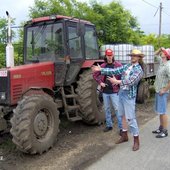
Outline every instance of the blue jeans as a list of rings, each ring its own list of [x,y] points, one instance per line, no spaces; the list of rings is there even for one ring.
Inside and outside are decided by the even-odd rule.
[[[119,95],[116,93],[109,94],[103,93],[104,111],[105,110],[106,126],[108,127],[112,127],[113,125],[113,121],[111,109],[111,103],[114,108],[117,119],[118,124],[118,128],[121,129],[122,129],[122,119],[120,115],[119,117],[118,111]]]
[[[166,114],[167,108],[167,101],[169,93],[164,93],[163,95],[159,95],[159,93],[156,93],[155,96],[155,110],[159,115]]]
[[[131,100],[128,96],[128,91],[126,90],[121,90],[120,88],[119,95],[119,105],[118,109],[120,117],[121,116],[125,116],[127,122],[130,128],[130,132],[134,135],[139,135],[139,130],[136,118],[135,108],[136,102],[136,98],[131,98]]]

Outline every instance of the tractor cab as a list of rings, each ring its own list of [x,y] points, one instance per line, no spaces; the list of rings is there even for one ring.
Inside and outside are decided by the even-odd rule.
[[[74,82],[77,75],[80,70],[82,65],[85,60],[95,60],[99,58],[99,52],[97,42],[96,31],[94,25],[88,21],[78,19],[59,15],[44,17],[34,19],[30,21],[25,25],[24,30],[24,64],[31,63],[49,61],[54,62],[55,66],[55,85],[57,86],[64,85],[68,85]]]

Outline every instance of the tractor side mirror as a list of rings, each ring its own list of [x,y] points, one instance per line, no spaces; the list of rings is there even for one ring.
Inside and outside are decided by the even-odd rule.
[[[102,37],[104,35],[104,31],[103,30],[99,30],[98,32],[97,30],[97,35],[98,37]]]

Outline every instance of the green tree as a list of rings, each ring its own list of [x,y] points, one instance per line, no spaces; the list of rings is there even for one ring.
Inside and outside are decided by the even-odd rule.
[[[64,15],[74,16],[74,11],[75,13],[76,6],[78,2],[75,0],[34,0],[35,4],[31,7],[30,6],[29,14],[30,18],[34,18],[39,17],[51,15],[55,14]]]
[[[95,24],[98,30],[103,30],[105,34],[104,35],[104,36],[100,38],[100,43],[130,43],[139,44],[140,42],[140,38],[143,34],[143,33],[140,29],[139,25],[137,22],[136,18],[131,15],[129,11],[125,10],[122,5],[118,2],[114,1],[107,5],[103,5],[94,0],[89,3],[83,2],[79,2],[75,0],[35,0],[35,2],[34,6],[30,8],[30,12],[29,16],[32,18],[45,16],[49,15],[56,14],[71,16],[77,17],[79,18],[88,20]]]
[[[156,48],[158,48],[158,39],[155,34],[145,35],[141,29],[139,24],[137,20],[129,11],[124,9],[122,4],[117,1],[113,1],[106,5],[99,3],[95,0],[91,0],[89,3],[85,2],[81,2],[76,0],[34,0],[34,6],[30,7],[29,14],[30,18],[34,18],[52,15],[63,15],[75,17],[82,19],[88,20],[96,25],[97,30],[103,30],[104,34],[102,37],[99,37],[99,44],[118,43],[128,43],[137,45],[152,44]],[[170,42],[170,35],[162,35],[160,40],[161,42],[161,46],[170,47],[169,40]],[[21,43],[22,35],[21,37],[19,43],[21,47]],[[21,58],[21,52],[17,57]]]
[[[103,6],[96,3],[93,8],[95,12],[100,14],[103,16],[102,20],[98,21],[100,20],[93,21],[97,24],[95,25],[100,25],[100,28],[104,30],[105,34],[105,35],[102,40],[103,40],[103,43],[130,43],[139,44],[139,38],[141,35],[141,33],[136,18],[135,18],[131,15],[129,11],[123,9],[123,6],[119,3],[114,1],[107,5],[105,5]]]
[[[0,68],[5,67],[6,57],[6,53],[7,37],[7,28],[8,24],[7,19],[3,18],[0,18]],[[15,42],[13,45],[15,50],[14,51],[14,56],[15,64],[18,60],[18,55],[17,51],[19,51],[15,49],[19,48],[20,49],[22,47],[21,42],[19,45],[15,45]],[[15,33],[12,29],[12,39],[16,38],[15,37]],[[12,20],[12,24],[14,24],[15,20],[13,18]],[[22,36],[19,37],[22,39]]]
[[[6,30],[7,24],[7,20],[3,18],[0,18],[0,44],[5,44],[7,41],[7,28]]]
[[[5,50],[7,39],[7,31],[6,26],[7,28],[7,23],[6,19],[2,18],[0,18],[0,68],[4,67],[5,63]]]
[[[156,50],[157,48],[158,50],[159,46],[158,43],[159,39],[157,35],[155,34],[151,34],[147,35],[144,35],[141,39],[141,45],[142,45],[152,44]],[[161,47],[169,48],[170,46],[170,35],[167,35],[163,34],[160,38]]]
[[[141,39],[141,44],[143,45],[152,44],[156,49],[158,45],[158,39],[156,35],[154,34],[150,34],[148,35],[144,35]]]
[[[160,42],[162,47],[169,48],[170,48],[170,33],[169,35],[163,34],[161,37]]]
[[[15,65],[19,65],[23,64],[23,43],[24,29],[23,29],[25,22],[24,22],[20,24],[20,28],[18,30],[17,28],[18,37],[16,41],[15,41],[13,45],[15,50],[14,49],[15,53]]]

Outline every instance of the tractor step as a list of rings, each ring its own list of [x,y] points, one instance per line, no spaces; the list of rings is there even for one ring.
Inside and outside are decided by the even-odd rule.
[[[70,92],[69,94],[65,94],[65,92],[64,88],[61,88],[62,96],[65,110],[65,114],[67,115],[68,120],[75,122],[74,121],[82,120],[82,119],[78,114],[78,113],[80,109],[80,105],[78,105],[77,101],[76,101],[78,97],[78,96],[79,95],[75,94],[73,86],[70,86],[70,91],[67,90],[67,93]],[[69,105],[69,103],[72,103],[72,105]]]
[[[68,111],[79,109],[81,107],[78,105],[74,105],[72,106],[70,105],[67,106]]]
[[[55,102],[56,103],[58,108],[59,108],[63,107],[63,103],[62,100],[60,100],[56,99]]]
[[[81,120],[83,119],[79,116],[75,116],[77,117],[70,117],[69,120],[73,122],[80,120]]]
[[[79,96],[75,94],[71,94],[69,95],[65,95],[66,98],[77,98]]]

